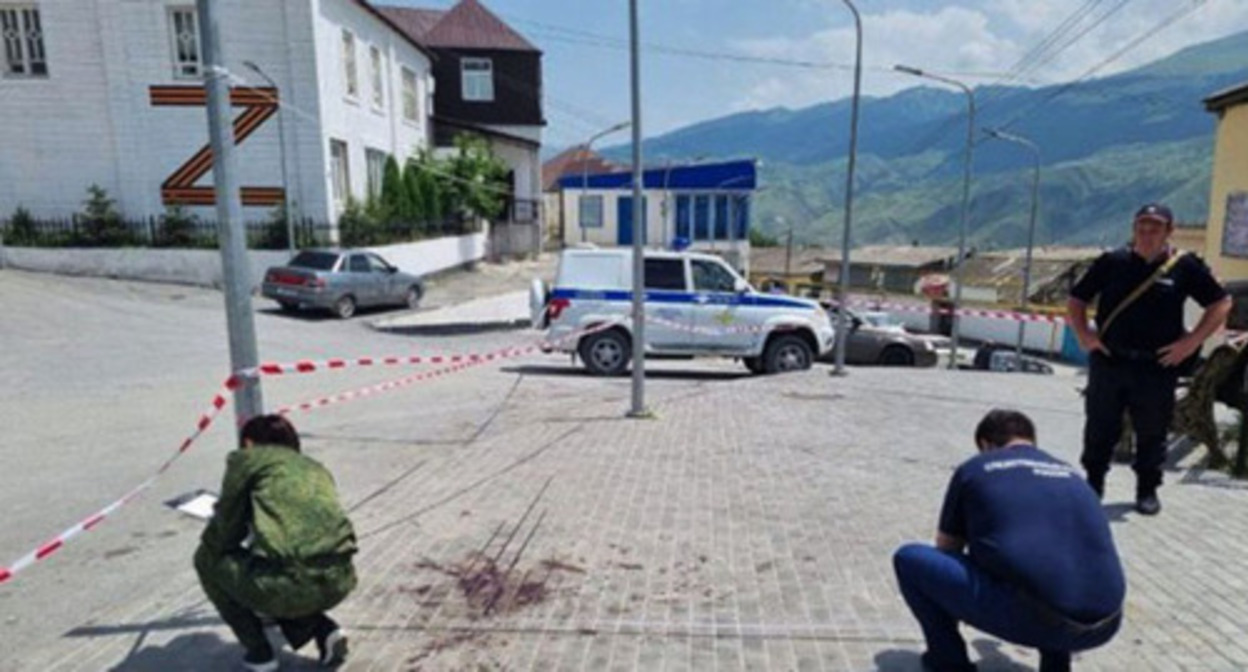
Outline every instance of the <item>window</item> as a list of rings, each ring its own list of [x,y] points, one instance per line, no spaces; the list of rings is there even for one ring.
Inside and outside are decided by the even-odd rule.
[[[693,241],[703,241],[710,240],[710,205],[711,207],[710,197],[706,196],[696,196],[694,200],[694,227]]]
[[[579,220],[581,228],[602,228],[603,224],[603,196],[599,195],[583,195],[579,197]]]
[[[173,56],[173,77],[179,79],[195,79],[201,76],[201,60],[198,42],[197,19],[196,10],[192,7],[178,7],[170,9],[169,14]]]
[[[382,54],[376,46],[370,48],[370,59],[372,82],[372,100],[374,107],[381,109],[384,105],[383,68]]]
[[[381,258],[375,255],[370,254],[365,256],[369,263],[370,273],[387,274],[391,272],[391,266]]]
[[[678,291],[687,291],[684,263],[681,259],[645,258],[644,277],[644,285],[646,289]]]
[[[692,260],[693,282],[696,291],[722,292],[735,292],[736,277],[721,264],[705,260]]]
[[[734,220],[735,226],[735,238],[738,240],[747,240],[748,236],[750,217],[750,200],[748,196],[737,196],[735,200]]]
[[[464,101],[490,102],[494,101],[494,91],[492,67],[491,59],[473,58],[465,58],[461,61],[462,95]]]
[[[402,83],[403,115],[406,120],[416,122],[419,116],[418,107],[418,102],[417,81],[416,74],[408,68],[404,67],[402,70]]]
[[[679,195],[676,199],[676,236],[692,243],[691,210],[691,197],[686,195]]]
[[[385,165],[388,157],[386,153],[376,149],[368,148],[365,153],[366,158],[367,180],[367,192],[370,197],[378,197],[381,193],[384,177]]]
[[[371,267],[368,259],[365,255],[352,255],[349,259],[349,266],[348,270],[352,273],[367,273],[371,272]]]
[[[347,146],[345,142],[338,140],[330,140],[331,156],[331,172],[333,199],[337,208],[341,210],[344,206],[350,194],[349,166]]]
[[[715,240],[723,241],[729,239],[729,197],[725,195],[720,195],[715,197],[714,236]]]
[[[342,30],[342,43],[344,72],[346,88],[346,95],[353,98],[358,96],[358,78],[355,48],[355,39],[354,34],[347,30]]]
[[[49,74],[39,11],[35,6],[14,6],[0,5],[0,37],[4,44],[5,69],[4,75],[10,77],[45,77]]]

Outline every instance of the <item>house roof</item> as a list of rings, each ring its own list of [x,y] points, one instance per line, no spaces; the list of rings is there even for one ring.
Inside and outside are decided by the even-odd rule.
[[[1215,93],[1203,100],[1207,111],[1212,112],[1220,112],[1228,108],[1236,105],[1248,103],[1248,82],[1246,82]]]
[[[432,59],[433,55],[428,48],[383,10],[386,8],[380,8],[375,6],[366,0],[354,0],[357,5],[380,20],[390,28],[396,31],[402,37],[423,54]]]
[[[1036,248],[1033,253],[1030,288],[1033,299],[1038,296],[1054,296],[1064,298],[1069,289],[1069,283],[1101,253],[1100,248]],[[1024,268],[1026,264],[1025,249],[984,253],[967,259],[960,272],[965,287],[988,288],[994,289],[1001,300],[1016,300],[1021,297]]]
[[[461,0],[454,7],[445,11],[386,6],[379,10],[400,26],[414,39],[430,48],[480,49],[513,51],[540,52],[537,48],[488,9],[477,0]]]
[[[542,175],[543,191],[557,191],[559,186],[559,179],[566,175],[580,175],[584,172],[593,173],[611,172],[617,168],[613,163],[607,160],[598,153],[591,150],[587,151],[583,145],[578,145],[564,151],[542,164]]]
[[[750,275],[761,275],[784,276],[787,261],[791,275],[807,276],[824,271],[822,259],[829,252],[823,247],[793,247],[791,259],[786,245],[778,247],[752,247],[750,251]]]
[[[855,264],[912,267],[919,267],[952,260],[957,257],[958,250],[954,247],[904,245],[896,246],[877,245],[866,246],[852,250],[850,256],[851,265]],[[839,249],[825,251],[821,258],[825,262],[840,262],[841,254]]]

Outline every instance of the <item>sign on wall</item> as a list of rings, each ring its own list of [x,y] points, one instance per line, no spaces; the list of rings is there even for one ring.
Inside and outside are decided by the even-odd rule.
[[[1222,255],[1227,257],[1248,258],[1248,192],[1233,192],[1227,196],[1225,223],[1222,244]]]

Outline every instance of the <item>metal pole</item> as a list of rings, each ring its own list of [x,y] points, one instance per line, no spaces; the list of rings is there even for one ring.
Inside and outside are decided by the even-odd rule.
[[[832,375],[843,376],[846,372],[845,365],[848,333],[850,322],[848,312],[848,288],[850,280],[851,238],[853,199],[861,80],[862,44],[863,40],[861,19],[858,10],[851,0],[843,0],[854,16],[857,40],[854,76],[854,87],[851,117],[850,144],[847,169],[841,257],[838,292],[838,322],[835,334],[835,364]]]
[[[226,314],[232,372],[255,368],[259,362],[251,298],[251,277],[247,254],[240,193],[237,175],[228,71],[224,68],[217,11],[221,3],[216,0],[196,0],[204,58],[208,124],[214,163],[213,169],[218,228],[222,260]],[[259,378],[245,378],[234,392],[235,412],[239,427],[247,419],[264,413]]]
[[[960,339],[960,315],[962,291],[962,275],[966,254],[966,241],[969,224],[971,174],[972,174],[974,128],[976,114],[974,94],[968,86],[957,80],[927,72],[920,69],[897,64],[894,69],[900,72],[941,82],[957,87],[966,94],[968,102],[968,115],[967,136],[964,154],[964,173],[962,207],[959,231],[958,253],[952,275],[955,286],[953,313],[952,317],[950,369],[957,369],[958,351]]]
[[[1021,303],[1021,309],[1024,313],[1028,309],[1033,261],[1035,230],[1037,220],[1041,161],[1040,150],[1035,143],[1023,137],[995,129],[985,129],[986,133],[991,137],[1023,146],[1032,153],[1034,162],[1031,201]],[[1016,353],[1021,371],[1026,322],[1020,320],[1016,346]]]
[[[644,218],[642,150],[641,146],[642,136],[638,0],[629,0],[631,93],[632,105],[633,217],[633,342],[632,373],[632,402],[629,417],[648,417],[644,399],[645,339],[644,278]]]
[[[581,229],[581,242],[586,242],[587,238],[587,231],[581,216],[583,212],[581,205],[582,200],[586,197],[589,154],[593,143],[600,138],[623,129],[629,126],[631,122],[627,122],[618,123],[602,131],[591,136],[583,145],[582,166],[582,182],[581,193],[578,199],[578,224]]]
[[[278,121],[279,147],[281,166],[281,176],[283,188],[283,199],[282,204],[288,239],[288,249],[291,259],[296,255],[296,243],[291,208],[290,195],[287,171],[286,146],[286,140],[284,130],[284,120],[285,112],[281,100],[280,89],[274,80],[263,71],[258,65],[251,61],[247,61],[243,64],[256,73],[267,82],[274,91],[274,101],[278,106]]]

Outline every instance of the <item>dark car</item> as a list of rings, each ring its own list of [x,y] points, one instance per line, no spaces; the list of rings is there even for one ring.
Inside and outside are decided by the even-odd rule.
[[[894,323],[883,313],[861,313],[852,310],[848,313],[850,320],[850,328],[846,345],[846,362],[850,364],[874,364],[892,366],[932,367],[936,365],[938,360],[937,348],[942,338],[909,333],[898,324]],[[834,325],[839,325],[839,316],[836,307],[826,306]],[[831,363],[835,361],[835,348],[821,357],[820,361]]]
[[[375,253],[363,250],[316,249],[301,251],[286,266],[272,267],[266,272],[261,290],[264,297],[277,301],[283,310],[294,311],[303,308],[325,309],[343,319],[352,317],[358,307],[395,306],[418,307],[424,293],[422,278],[403,272]]]

